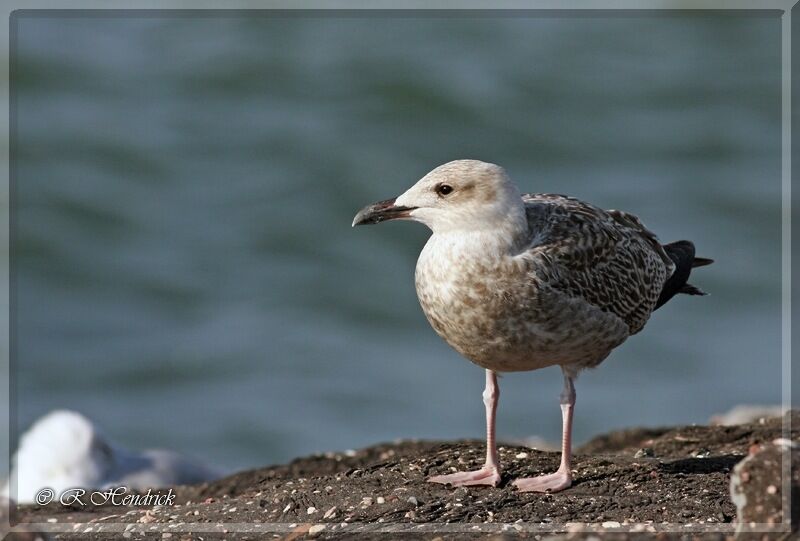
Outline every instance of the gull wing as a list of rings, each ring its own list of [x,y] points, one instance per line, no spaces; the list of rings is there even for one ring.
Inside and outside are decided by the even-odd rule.
[[[521,256],[533,259],[536,277],[544,287],[550,287],[572,297],[577,298],[619,317],[628,325],[631,335],[639,331],[644,325],[655,307],[667,278],[674,272],[675,266],[654,234],[644,226],[636,216],[625,212],[613,210],[607,211],[571,197],[554,194],[523,194],[531,235],[531,244]]]

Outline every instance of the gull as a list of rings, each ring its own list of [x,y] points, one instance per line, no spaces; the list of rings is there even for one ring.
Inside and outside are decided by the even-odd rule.
[[[709,264],[713,260],[695,257],[694,245],[687,240],[662,245],[635,215],[615,210],[605,210],[571,197],[552,194],[522,194],[501,166],[476,160],[456,160],[437,167],[400,196],[364,207],[355,217],[353,226],[395,220],[411,220],[423,223],[433,232],[417,259],[414,284],[422,310],[435,332],[460,354],[485,370],[486,381],[483,396],[486,414],[487,452],[484,466],[478,470],[431,477],[427,481],[455,485],[498,485],[501,478],[495,439],[495,421],[499,395],[497,373],[535,370],[556,365],[562,368],[565,383],[560,398],[562,414],[562,454],[559,469],[553,474],[517,479],[513,484],[521,491],[556,492],[572,485],[571,457],[572,425],[575,396],[574,381],[581,370],[599,365],[613,349],[644,327],[652,312],[677,294],[704,295],[703,291],[687,282],[692,268]]]
[[[18,503],[35,503],[37,493],[43,489],[51,489],[56,499],[69,489],[97,490],[107,488],[124,487],[131,491],[205,482],[221,477],[222,473],[171,451],[163,450],[148,450],[138,453],[109,442],[92,422],[80,413],[68,410],[54,410],[39,419],[22,435],[18,449],[14,457],[14,467],[8,480],[2,491],[2,496],[14,498]]]

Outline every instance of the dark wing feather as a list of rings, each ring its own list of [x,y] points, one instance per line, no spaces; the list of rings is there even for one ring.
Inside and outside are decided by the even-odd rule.
[[[679,293],[694,295],[705,295],[705,292],[688,282],[692,269],[713,263],[711,259],[695,257],[695,248],[693,242],[686,240],[681,240],[662,246],[675,265],[675,270],[665,283],[654,309],[657,309],[667,302],[675,295]]]
[[[644,325],[657,302],[664,283],[675,267],[673,262],[665,252],[655,235],[644,226],[636,216],[620,211],[607,211],[571,197],[552,194],[524,194],[524,198],[533,242],[529,250],[531,257],[541,258],[538,274],[545,284],[573,297],[580,298],[593,305],[618,316],[628,325],[631,334],[639,331]]]

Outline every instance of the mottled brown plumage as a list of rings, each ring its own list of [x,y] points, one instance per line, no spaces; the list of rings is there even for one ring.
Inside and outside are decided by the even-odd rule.
[[[520,490],[561,490],[571,483],[569,464],[571,420],[575,395],[572,381],[579,370],[599,364],[615,347],[642,329],[654,310],[677,293],[701,294],[700,290],[686,283],[692,267],[711,262],[694,257],[694,246],[686,240],[664,246],[632,213],[602,209],[570,197],[550,194],[520,194],[501,167],[473,160],[460,160],[437,167],[398,198],[366,207],[355,218],[354,225],[399,218],[421,221],[434,231],[421,253],[416,268],[415,283],[420,304],[433,329],[460,354],[487,370],[487,383],[484,399],[487,410],[488,451],[486,465],[481,470],[436,477],[431,481],[459,484],[495,484],[500,480],[494,444],[494,415],[498,393],[495,371],[524,371],[560,364],[566,378],[561,407],[564,412],[564,447],[561,466],[555,475],[517,481]]]
[[[617,210],[604,210],[571,197],[548,194],[526,194],[521,197],[525,204],[529,225],[538,237],[530,248],[531,253],[547,253],[549,266],[541,271],[547,275],[550,286],[568,293],[621,318],[628,326],[631,335],[641,330],[654,307],[666,279],[674,270],[674,265],[653,233],[646,228],[636,216]]]

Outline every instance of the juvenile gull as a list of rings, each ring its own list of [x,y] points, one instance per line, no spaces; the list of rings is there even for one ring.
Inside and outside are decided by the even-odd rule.
[[[495,442],[495,417],[499,394],[496,372],[528,371],[559,364],[565,376],[561,402],[563,424],[561,464],[556,473],[513,482],[522,491],[557,491],[571,486],[571,434],[575,392],[573,382],[581,369],[597,366],[616,347],[643,328],[651,313],[678,293],[702,295],[703,291],[687,283],[691,269],[713,261],[695,257],[693,244],[687,240],[664,245],[635,216],[621,211],[605,210],[567,196],[548,194],[521,194],[500,166],[475,160],[457,160],[437,167],[399,197],[367,206],[356,215],[352,226],[399,219],[419,221],[433,231],[418,259],[415,276],[416,291],[423,311],[434,330],[455,350],[487,371],[483,400],[486,408],[487,456],[481,470],[430,477],[428,481],[456,485],[497,485],[501,478]]]

